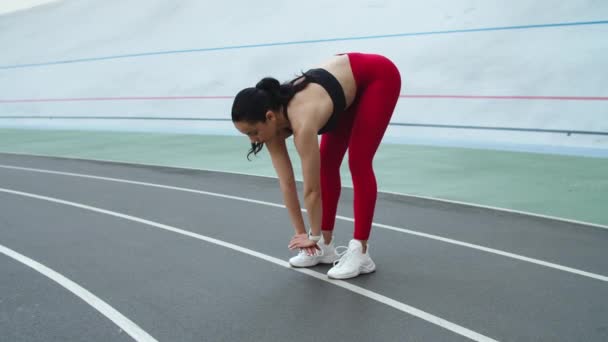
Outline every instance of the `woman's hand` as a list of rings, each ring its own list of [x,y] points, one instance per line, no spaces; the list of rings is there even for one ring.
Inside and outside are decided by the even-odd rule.
[[[293,236],[288,246],[291,250],[299,248],[305,251],[308,255],[312,255],[316,254],[316,250],[321,250],[316,241],[308,240],[308,234],[304,233],[302,234],[297,234]]]

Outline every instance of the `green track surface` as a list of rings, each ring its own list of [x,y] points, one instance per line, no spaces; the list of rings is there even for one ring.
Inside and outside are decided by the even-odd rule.
[[[546,215],[604,225],[608,225],[608,159],[469,149],[389,144],[382,144],[374,161],[379,191],[395,192],[477,204]],[[244,137],[147,133],[0,129],[0,152],[17,153],[114,161],[234,172],[275,177],[269,157],[265,151],[251,161],[245,158],[249,141]],[[297,179],[301,180],[299,160],[290,140],[290,153]],[[342,170],[343,186],[352,187],[346,158]]]

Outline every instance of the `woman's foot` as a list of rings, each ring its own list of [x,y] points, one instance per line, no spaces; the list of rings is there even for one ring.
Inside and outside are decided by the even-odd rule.
[[[363,251],[363,244],[358,240],[353,239],[349,243],[347,250],[344,253],[340,254],[340,258],[328,272],[327,274],[329,278],[338,279],[346,279],[355,277],[361,274],[374,272],[376,268],[375,264],[369,255],[369,245],[365,254]]]
[[[300,252],[295,256],[289,259],[290,265],[294,267],[309,267],[314,266],[320,263],[331,264],[340,258],[339,257],[336,252],[335,248],[332,241],[328,246],[324,242],[323,236],[320,241],[316,244],[321,248],[313,255],[308,255],[304,250],[300,250]]]

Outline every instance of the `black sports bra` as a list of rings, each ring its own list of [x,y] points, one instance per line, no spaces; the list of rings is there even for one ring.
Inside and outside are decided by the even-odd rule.
[[[333,111],[330,117],[326,123],[318,132],[319,135],[331,131],[336,127],[338,119],[338,115],[344,111],[346,107],[345,95],[341,85],[335,77],[325,69],[318,68],[314,69],[311,69],[304,73],[304,80],[296,85],[299,90],[298,91],[304,88],[307,83],[316,83],[322,86],[326,90],[333,102]],[[292,84],[300,78],[298,78],[290,83]]]

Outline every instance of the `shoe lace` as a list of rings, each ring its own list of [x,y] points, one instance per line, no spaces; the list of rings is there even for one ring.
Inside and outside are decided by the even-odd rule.
[[[351,251],[349,254],[349,250],[350,251],[348,246],[338,246],[335,248],[336,254],[339,258],[332,264],[335,266],[344,265],[353,254]]]

